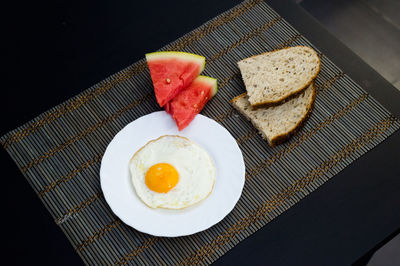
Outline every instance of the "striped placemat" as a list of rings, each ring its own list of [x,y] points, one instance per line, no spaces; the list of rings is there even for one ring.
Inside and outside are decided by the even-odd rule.
[[[202,114],[212,118],[228,129],[236,139],[243,153],[246,166],[246,181],[242,196],[235,208],[222,222],[203,232],[190,236],[178,238],[159,238],[140,233],[122,223],[111,211],[107,205],[101,192],[99,181],[100,162],[106,147],[115,134],[127,124],[139,117],[159,109],[155,101],[151,80],[144,59],[104,80],[64,103],[55,107],[2,137],[1,142],[85,263],[93,265],[118,264],[209,264],[310,193],[369,150],[376,146],[400,127],[400,122],[320,52],[322,67],[316,83],[317,87],[316,103],[310,118],[303,128],[287,143],[271,149],[246,119],[235,111],[229,103],[230,99],[245,91],[236,62],[240,59],[269,50],[296,45],[307,45],[315,47],[265,3],[261,1],[245,1],[163,48],[161,50],[179,50],[202,54],[208,59],[205,74],[219,79],[219,93],[207,105]]]

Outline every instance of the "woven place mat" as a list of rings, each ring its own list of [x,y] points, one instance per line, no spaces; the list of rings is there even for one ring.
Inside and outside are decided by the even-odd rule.
[[[317,95],[314,109],[310,118],[303,128],[287,143],[271,149],[246,119],[235,111],[229,103],[230,99],[245,91],[236,62],[246,57],[282,47],[298,45],[308,45],[317,49],[266,4],[262,1],[246,1],[161,49],[186,51],[204,55],[207,59],[207,66],[204,74],[217,78],[219,82],[219,92],[207,105],[201,113],[214,119],[230,131],[237,141],[243,153],[246,166],[246,180],[242,196],[235,208],[223,221],[202,233],[179,238],[159,238],[141,233],[122,223],[111,211],[105,201],[100,189],[99,174],[100,162],[104,151],[114,135],[126,125],[137,118],[159,109],[156,103],[149,73],[144,59],[115,74],[64,103],[44,113],[26,124],[2,137],[0,141],[16,163],[85,263],[90,264],[207,264],[213,262],[241,241],[302,199],[366,152],[376,146],[400,127],[400,122],[321,53],[321,71],[316,81]]]

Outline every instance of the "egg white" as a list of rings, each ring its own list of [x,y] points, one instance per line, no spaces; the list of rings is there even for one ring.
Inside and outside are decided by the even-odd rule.
[[[185,137],[177,136],[167,135],[151,141],[136,152],[130,161],[129,166],[133,185],[139,198],[148,206],[152,208],[181,209],[188,207],[206,198],[211,192],[215,182],[216,170],[210,157],[205,150]],[[148,169],[156,163],[168,163],[175,167],[179,174],[179,180],[176,186],[166,193],[160,193],[150,190],[145,183],[145,176]]]

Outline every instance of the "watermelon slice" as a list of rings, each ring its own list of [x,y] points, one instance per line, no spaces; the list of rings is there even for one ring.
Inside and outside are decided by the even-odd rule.
[[[158,104],[162,107],[177,95],[183,89],[191,84],[194,79],[203,71],[205,64],[205,57],[194,54],[182,52],[167,51],[169,52],[157,52],[146,54],[146,58],[152,79],[156,97]]]
[[[169,114],[171,114],[177,125],[179,130],[182,130],[190,124],[190,123],[195,117],[203,108],[208,101],[217,93],[217,80],[213,78],[205,76],[198,76],[188,87],[183,89],[176,97],[166,104],[165,109]]]

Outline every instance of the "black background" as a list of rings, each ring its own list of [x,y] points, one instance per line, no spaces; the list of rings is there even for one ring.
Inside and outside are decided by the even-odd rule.
[[[6,70],[3,74],[6,81],[2,86],[1,122],[1,135],[30,120],[41,113],[143,57],[144,53],[156,50],[231,7],[240,1],[196,1],[154,1],[53,1],[44,2],[18,1],[3,7],[2,24],[5,28],[2,41],[5,45],[3,66]],[[400,196],[400,171],[398,166],[400,155],[400,135],[398,131],[381,145],[358,160],[316,191],[252,236],[245,240],[215,264],[269,264],[341,265],[352,263],[381,244],[400,228]],[[82,264],[81,260],[5,151],[1,150],[0,155],[3,183],[3,206],[2,215],[5,247],[4,255],[15,264],[68,265]],[[348,74],[395,114],[400,117],[400,93],[323,29],[299,7],[289,1],[266,1]]]

